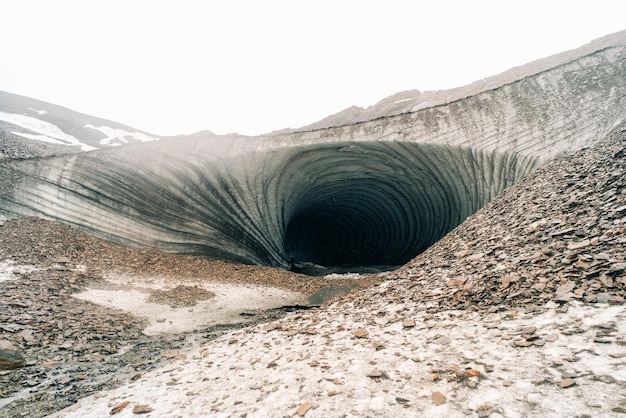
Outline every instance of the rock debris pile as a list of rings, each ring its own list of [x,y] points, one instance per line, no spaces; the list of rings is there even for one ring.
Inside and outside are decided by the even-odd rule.
[[[626,131],[617,129],[607,141],[573,154],[564,154],[538,170],[521,183],[509,189],[428,250],[427,254],[419,256],[388,278],[401,280],[392,288],[404,295],[410,294],[413,300],[436,309],[468,309],[478,306],[487,307],[491,310],[503,310],[511,307],[539,305],[552,301],[562,304],[574,300],[590,303],[623,303],[626,289],[626,145]]]
[[[129,277],[136,275],[159,278],[166,282],[184,283],[150,291],[148,302],[170,307],[193,308],[198,301],[211,300],[216,296],[197,285],[209,281],[243,285],[276,287],[308,295],[335,285],[338,281],[321,277],[311,280],[290,272],[263,267],[240,265],[197,257],[168,254],[153,250],[128,248],[108,243],[63,224],[34,218],[0,221],[0,416],[19,416],[40,417],[76,403],[81,397],[131,381],[144,373],[181,356],[180,351],[247,325],[282,317],[293,308],[257,312],[243,307],[246,315],[238,323],[206,327],[183,335],[143,335],[147,319],[71,297],[87,288],[111,287],[106,277],[113,275]],[[361,279],[357,277],[340,281],[353,288],[379,282],[380,278]]]
[[[57,146],[40,141],[23,138],[7,132],[0,129],[0,160],[5,159],[22,159],[51,156],[55,155],[68,154],[74,152],[71,148]]]

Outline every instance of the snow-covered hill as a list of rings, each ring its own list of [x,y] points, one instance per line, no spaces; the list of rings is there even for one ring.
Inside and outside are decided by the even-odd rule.
[[[86,151],[129,143],[144,142],[158,140],[159,136],[149,134],[121,124],[108,120],[84,114],[56,105],[38,100],[6,92],[0,91],[0,131],[30,139],[41,141],[59,146],[73,148],[77,151]]]

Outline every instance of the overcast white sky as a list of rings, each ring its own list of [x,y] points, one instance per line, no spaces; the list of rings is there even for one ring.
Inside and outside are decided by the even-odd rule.
[[[136,0],[0,0],[0,90],[36,98],[92,115],[107,118],[154,134],[171,135],[209,129],[217,133],[261,134],[278,129],[306,125],[354,104],[366,107],[395,92],[411,89],[434,90],[460,86],[542,57],[578,47],[594,39],[626,28],[626,2],[620,0],[568,1],[450,1],[432,1],[252,0],[248,1]]]

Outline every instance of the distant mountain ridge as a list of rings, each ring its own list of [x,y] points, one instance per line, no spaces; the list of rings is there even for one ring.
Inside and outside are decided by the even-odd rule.
[[[626,45],[626,30],[598,38],[578,48],[562,52],[524,64],[467,85],[445,90],[427,91],[409,90],[396,93],[366,108],[352,106],[319,121],[299,128],[277,131],[277,133],[308,131],[342,126],[416,111],[448,103],[501,87],[528,77],[571,62],[611,46]]]

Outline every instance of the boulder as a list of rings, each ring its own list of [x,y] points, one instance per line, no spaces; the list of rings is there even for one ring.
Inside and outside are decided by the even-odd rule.
[[[10,370],[23,367],[25,363],[25,359],[22,353],[15,345],[10,342],[6,340],[0,340],[0,370]]]

